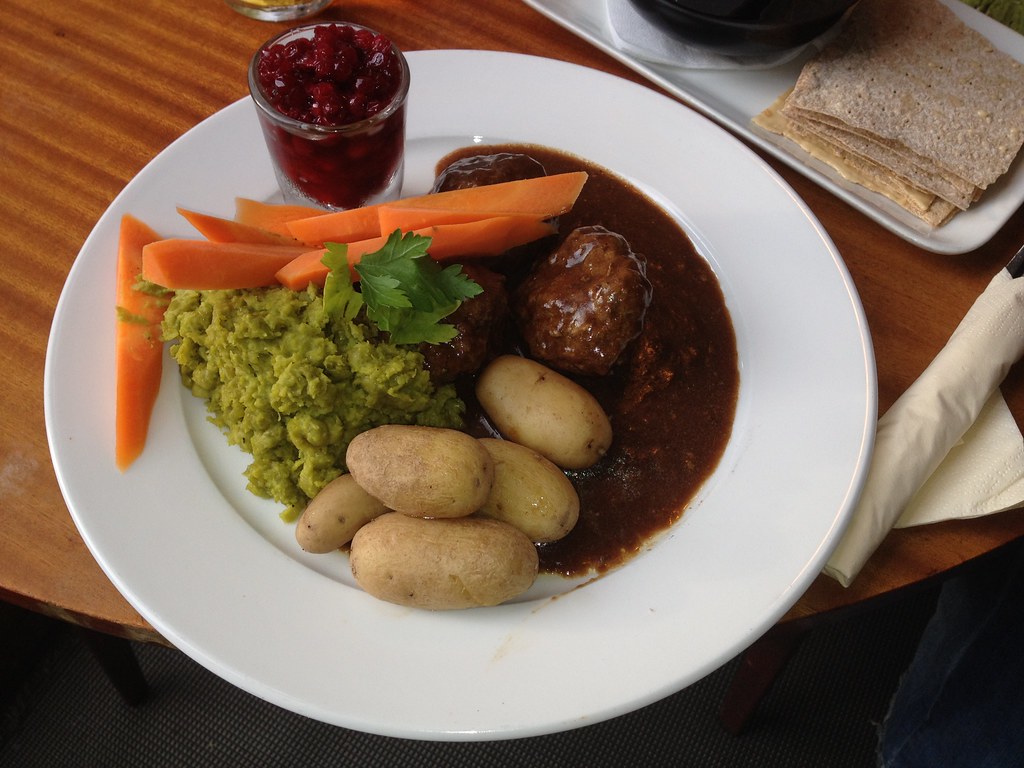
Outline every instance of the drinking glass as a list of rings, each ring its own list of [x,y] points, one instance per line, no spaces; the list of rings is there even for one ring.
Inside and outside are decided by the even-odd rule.
[[[286,44],[298,37],[312,37],[317,24],[294,28],[268,41],[253,57],[249,71],[249,85],[281,190],[286,202],[291,204],[310,205],[340,210],[387,201],[397,197],[403,181],[406,115],[406,103],[410,81],[408,64],[403,54],[392,44],[399,66],[397,89],[380,111],[358,121],[340,125],[328,125],[301,121],[285,115],[274,106],[261,86],[258,74],[259,58],[265,49],[277,44]],[[362,29],[359,25],[338,22],[339,26]]]
[[[330,4],[333,0],[225,0],[228,6],[238,12],[255,19],[272,22],[293,20],[308,17],[322,10]]]

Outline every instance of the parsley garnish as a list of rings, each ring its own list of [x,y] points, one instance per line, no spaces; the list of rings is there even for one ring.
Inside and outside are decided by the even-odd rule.
[[[349,270],[346,244],[325,243],[326,251],[322,261],[330,270],[324,289],[325,310],[333,316],[342,316],[351,320],[364,305],[367,318],[389,335],[394,344],[443,343],[457,336],[456,327],[440,322],[457,309],[463,300],[482,293],[482,287],[463,273],[460,265],[442,266],[427,255],[431,238],[395,230],[380,250],[363,256],[355,268],[359,281],[359,291],[355,290]]]

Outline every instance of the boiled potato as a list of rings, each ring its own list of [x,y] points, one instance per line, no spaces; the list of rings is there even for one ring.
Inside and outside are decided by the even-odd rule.
[[[385,425],[360,434],[350,442],[346,455],[346,465],[358,484],[390,509],[412,516],[446,518],[466,516],[477,510],[488,497],[493,479],[493,463],[487,450],[474,438],[456,430],[421,426]]]
[[[477,514],[509,523],[525,533],[534,543],[554,542],[569,533],[577,522],[579,513],[579,498],[572,483],[563,471],[542,455],[530,448],[507,440],[485,438],[480,441],[492,456],[495,471],[494,480],[489,497]]]
[[[371,520],[387,511],[385,505],[361,488],[350,474],[343,474],[328,483],[310,502],[297,522],[295,530],[296,541],[304,551],[321,554],[333,551],[349,543],[358,529]]]
[[[512,355],[503,355],[491,362],[479,376],[476,391],[479,402],[501,434],[508,439],[534,449],[560,467],[567,469],[581,469],[593,465],[605,454],[612,442],[612,429],[609,419],[595,398],[583,388],[564,376],[532,360]]]
[[[398,513],[386,513],[358,530],[352,541],[350,563],[353,576],[361,587],[376,598],[401,605],[436,610],[447,610],[496,605],[527,591],[536,579],[539,565],[536,548],[526,535],[512,526],[500,521],[480,518],[430,519],[412,517]]]

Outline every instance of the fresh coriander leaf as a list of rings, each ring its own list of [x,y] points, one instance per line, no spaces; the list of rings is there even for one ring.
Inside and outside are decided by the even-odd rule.
[[[452,340],[457,334],[456,327],[440,322],[457,309],[463,300],[478,295],[484,289],[465,275],[457,264],[443,267],[428,255],[431,238],[395,230],[380,250],[363,256],[354,268],[359,280],[359,292],[354,289],[348,270],[347,255],[344,245],[328,244],[323,263],[331,269],[324,291],[324,300],[329,312],[344,312],[346,317],[353,318],[361,306],[365,306],[367,318],[390,335],[391,341],[396,344],[441,343]]]
[[[336,243],[325,243],[326,252],[320,261],[330,270],[325,282],[323,296],[325,311],[332,317],[343,317],[348,320],[354,319],[364,302],[360,293],[356,291],[351,279],[347,256],[347,245]]]
[[[396,329],[400,327],[404,314],[408,312],[408,309],[391,307],[387,305],[373,307],[367,306],[367,318],[376,325],[381,330],[390,333],[394,333]]]
[[[412,304],[407,295],[401,280],[386,271],[374,270],[360,271],[360,290],[369,311],[374,311],[381,307],[402,308],[411,308]]]
[[[412,312],[407,312],[397,321],[396,326],[391,332],[391,341],[397,344],[417,344],[423,342],[435,344],[451,341],[459,334],[454,325],[439,322],[454,309],[446,308],[436,313]]]
[[[460,265],[450,265],[439,272],[438,279],[448,296],[462,300],[474,297],[483,292],[483,287],[467,276]]]
[[[412,259],[426,257],[431,241],[430,237],[418,235],[411,232],[404,233],[396,228],[389,236],[384,246],[376,252],[366,255],[359,263],[365,265],[367,256],[369,257],[369,263],[381,264],[391,262],[399,262]]]
[[[482,288],[463,273],[460,265],[451,265],[444,268],[429,256],[430,238],[410,233],[403,235],[397,231],[390,235],[387,245],[380,251],[363,257],[356,269],[362,278],[386,275],[396,278],[415,309],[430,312],[481,293]]]

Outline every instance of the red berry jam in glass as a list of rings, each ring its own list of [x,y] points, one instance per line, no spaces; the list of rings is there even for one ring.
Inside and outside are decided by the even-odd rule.
[[[410,78],[407,62],[401,52],[383,35],[355,24],[333,23],[299,26],[269,41],[253,56],[249,71],[249,84],[285,202],[346,209],[397,198],[402,182],[405,133],[405,108]]]

